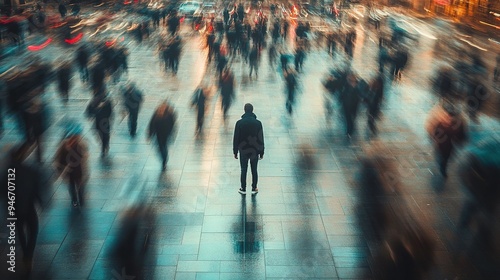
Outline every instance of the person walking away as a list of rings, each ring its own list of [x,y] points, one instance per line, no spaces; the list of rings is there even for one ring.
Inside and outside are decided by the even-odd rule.
[[[373,135],[377,135],[376,120],[379,119],[381,106],[384,95],[384,78],[382,73],[379,73],[371,83],[370,86],[370,95],[368,100],[368,126]]]
[[[249,62],[250,66],[249,77],[251,78],[253,71],[254,69],[255,71],[256,78],[258,77],[258,73],[259,55],[259,50],[257,46],[255,45],[254,45],[251,50],[249,56]]]
[[[42,163],[42,136],[45,129],[46,121],[44,113],[44,106],[39,96],[31,100],[22,108],[21,115],[23,122],[25,130],[25,141],[22,148],[30,151],[32,147],[36,146],[36,156],[38,163]]]
[[[426,129],[433,143],[437,162],[439,166],[441,174],[446,178],[447,176],[447,168],[449,160],[458,146],[466,142],[467,138],[465,119],[457,108],[450,103],[446,102],[446,103],[437,105],[430,113],[426,123]]]
[[[57,174],[63,178],[67,183],[73,207],[80,207],[84,205],[84,192],[88,175],[87,163],[88,161],[88,148],[81,134],[81,129],[80,125],[74,124],[69,127],[64,138],[59,145],[59,147],[55,155],[54,163]]]
[[[224,123],[226,124],[227,118],[227,113],[231,105],[234,98],[235,98],[234,85],[235,81],[234,80],[234,76],[232,72],[229,68],[226,68],[223,73],[221,77],[219,85],[220,87],[222,100],[221,101],[221,107],[222,107]]]
[[[303,48],[304,47],[298,47],[296,51],[295,58],[294,56],[295,69],[297,72],[301,72],[305,56],[305,52]]]
[[[293,69],[289,68],[285,68],[287,69],[284,72],[284,76],[286,84],[286,94],[287,92],[286,108],[289,115],[291,115],[293,110],[293,105],[295,102],[295,96],[298,83],[296,73]]]
[[[88,64],[90,55],[88,49],[84,46],[86,45],[81,45],[78,49],[76,53],[76,62],[79,69],[81,81],[83,82],[87,82],[89,78]]]
[[[197,111],[197,122],[196,135],[201,135],[204,121],[204,120],[207,98],[206,90],[203,86],[199,86],[195,91],[191,101],[191,106],[194,107]]]
[[[23,261],[26,266],[28,271],[28,275],[30,274],[33,266],[33,258],[37,240],[39,226],[39,222],[36,207],[42,205],[42,199],[43,193],[46,189],[48,180],[45,180],[43,172],[37,165],[26,162],[28,152],[23,145],[11,149],[8,153],[8,167],[2,177],[3,182],[9,182],[8,186],[11,186],[12,178],[15,177],[15,190],[13,191],[15,196],[15,214],[16,222],[17,238],[23,253]],[[6,183],[4,192],[0,196],[5,201],[11,198],[7,191],[7,183]]]
[[[58,68],[57,73],[58,84],[59,92],[65,105],[66,105],[69,99],[70,80],[72,72],[72,70],[71,63],[67,62],[63,62],[63,64]]]
[[[340,98],[344,117],[346,124],[346,133],[348,137],[351,137],[354,132],[355,128],[355,123],[357,115],[360,99],[361,94],[358,87],[358,79],[354,73],[349,73],[347,76],[347,82],[341,92]]]
[[[238,159],[238,152],[240,156],[241,175],[240,180],[241,186],[238,191],[241,194],[246,194],[246,179],[249,160],[252,174],[252,194],[258,194],[258,189],[257,185],[258,181],[258,177],[257,166],[259,158],[263,160],[264,152],[264,137],[262,124],[253,112],[253,108],[252,104],[248,103],[244,105],[244,113],[241,118],[241,119],[236,122],[233,140],[233,154],[235,159]]]
[[[143,101],[143,93],[136,87],[135,83],[130,83],[125,89],[123,95],[125,108],[128,114],[128,123],[129,133],[132,138],[136,137],[137,125],[137,121],[140,108]]]
[[[150,139],[154,136],[156,136],[157,144],[161,155],[162,161],[162,171],[166,170],[166,166],[168,154],[168,148],[167,146],[168,142],[172,137],[176,123],[176,115],[172,107],[166,102],[161,103],[155,111],[151,119],[149,124],[148,135],[148,139]]]
[[[94,124],[100,139],[101,143],[101,157],[105,157],[109,151],[109,147],[111,127],[112,120],[113,114],[112,104],[110,100],[105,92],[102,91],[96,95],[95,95],[87,107],[85,113],[88,118],[94,119]]]

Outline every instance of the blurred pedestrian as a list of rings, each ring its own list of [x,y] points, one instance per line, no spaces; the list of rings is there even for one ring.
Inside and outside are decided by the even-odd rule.
[[[43,177],[43,172],[37,165],[28,163],[26,160],[29,151],[23,146],[19,146],[12,149],[9,153],[8,168],[2,177],[3,181],[8,182],[10,187],[15,181],[15,189],[12,196],[7,193],[7,183],[4,189],[5,191],[0,196],[4,199],[15,199],[15,216],[11,217],[16,219],[17,238],[23,253],[23,260],[30,274],[33,267],[33,258],[37,240],[39,226],[39,222],[36,208],[42,204],[42,196],[46,186],[45,185],[48,181]]]
[[[59,3],[58,10],[62,18],[66,18],[65,17],[67,13],[67,9],[63,2],[62,1]]]
[[[303,63],[305,58],[305,52],[302,46],[299,46],[296,51],[294,58],[295,69],[297,72],[301,72],[302,70]]]
[[[134,83],[129,83],[124,90],[123,94],[124,100],[124,105],[126,110],[128,114],[128,123],[129,133],[132,138],[136,137],[137,125],[137,121],[140,108],[143,101],[143,94],[137,87]]]
[[[76,58],[75,60],[79,69],[81,81],[83,82],[87,82],[89,78],[88,64],[90,55],[88,50],[86,46],[85,45],[81,45],[78,49],[76,53]]]
[[[198,135],[202,133],[202,131],[204,120],[206,107],[207,99],[207,89],[203,86],[199,86],[195,91],[191,100],[191,106],[196,109],[197,113],[196,134]]]
[[[180,20],[176,13],[177,12],[172,12],[167,21],[168,30],[171,36],[174,36],[177,32],[179,28],[180,24]]]
[[[59,92],[61,94],[62,100],[66,105],[69,99],[70,82],[72,71],[71,63],[67,61],[62,63],[57,70],[57,76]]]
[[[250,79],[254,70],[255,71],[256,79],[258,76],[258,71],[260,56],[259,50],[257,46],[255,45],[254,45],[251,50],[249,56],[249,62],[250,68],[249,75]]]
[[[491,221],[495,221],[495,214],[500,204],[500,176],[497,175],[500,173],[500,143],[498,139],[490,138],[485,139],[485,140],[466,149],[466,156],[460,167],[460,177],[466,191],[469,195],[463,207],[458,226],[460,231],[468,228],[472,219],[477,220],[478,228],[478,239],[483,241],[490,248],[494,247],[495,236],[493,235],[494,231],[492,230]]]
[[[221,107],[222,107],[224,123],[226,123],[227,117],[227,113],[235,97],[235,93],[234,86],[235,86],[234,75],[230,69],[226,68],[223,72],[223,73],[220,80],[219,87],[220,87],[222,100],[221,101]]]
[[[473,74],[468,77],[468,84],[466,90],[467,90],[466,95],[467,93],[466,100],[467,112],[470,118],[473,122],[478,123],[479,121],[477,114],[483,109],[485,101],[486,101],[488,96],[488,92],[484,83],[483,78],[479,75],[475,75]]]
[[[368,126],[373,135],[377,135],[376,120],[379,119],[381,106],[384,95],[384,77],[382,73],[378,73],[378,74],[373,80],[370,85],[370,90],[369,97],[367,101],[368,105]]]
[[[46,128],[47,120],[45,119],[46,115],[44,114],[45,106],[42,102],[41,98],[37,97],[27,102],[23,107],[21,114],[25,130],[25,142],[22,147],[27,150],[31,150],[32,148],[36,148],[36,158],[39,164],[42,162],[42,136]]]
[[[94,125],[97,132],[99,136],[101,143],[101,157],[105,157],[109,153],[109,148],[111,128],[113,113],[112,104],[105,91],[101,91],[95,95],[87,107],[85,113],[87,117],[94,120]]]
[[[172,137],[175,128],[176,122],[176,115],[174,111],[172,106],[166,102],[161,103],[155,111],[151,119],[149,124],[148,135],[148,139],[151,139],[155,135],[157,143],[162,160],[162,170],[164,171],[166,168],[167,159],[168,155],[168,142]]]
[[[355,130],[355,126],[357,115],[361,94],[358,85],[358,77],[353,73],[349,73],[347,76],[347,81],[344,87],[340,93],[340,100],[342,108],[344,118],[346,125],[346,136],[351,137]]]
[[[447,168],[449,160],[458,146],[463,144],[467,140],[466,125],[465,119],[457,108],[450,103],[447,102],[437,105],[429,114],[426,125],[426,129],[431,139],[432,139],[436,155],[436,159],[443,177],[447,177]]]
[[[55,155],[54,164],[57,174],[67,182],[72,205],[74,207],[84,206],[84,192],[86,183],[88,176],[87,172],[88,172],[87,164],[88,160],[88,149],[84,139],[81,135],[82,129],[79,124],[74,123],[69,126],[65,136],[59,145]]]
[[[258,177],[257,166],[259,158],[263,160],[264,152],[264,137],[262,124],[253,112],[253,108],[252,104],[248,103],[244,107],[245,112],[242,116],[241,119],[236,122],[233,140],[233,150],[234,158],[238,160],[238,152],[240,156],[241,178],[240,176],[241,186],[238,192],[242,194],[246,194],[246,185],[247,187],[246,179],[249,160],[252,174],[252,194],[258,193],[258,189],[257,185],[258,181]]]
[[[101,61],[96,61],[93,66],[91,70],[91,75],[90,79],[91,83],[91,87],[94,95],[95,95],[105,90],[106,68],[108,65],[105,64]]]
[[[295,102],[295,97],[298,84],[296,72],[292,69],[287,67],[284,73],[284,77],[286,86],[286,92],[287,96],[286,103],[286,108],[289,115],[291,115],[293,110],[293,106]]]

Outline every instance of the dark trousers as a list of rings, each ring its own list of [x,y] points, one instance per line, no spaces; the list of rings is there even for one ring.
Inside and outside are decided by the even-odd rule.
[[[137,110],[132,110],[134,109],[130,110],[129,111],[129,116],[128,120],[129,132],[131,136],[135,136],[136,135],[137,125],[138,113],[140,112]]]
[[[242,189],[246,189],[246,180],[248,167],[248,163],[250,160],[250,164],[252,176],[252,188],[256,188],[257,187],[258,177],[257,169],[258,159],[258,155],[254,153],[244,154],[245,153],[240,153],[240,158],[241,176],[240,181],[241,179],[241,187]]]
[[[18,217],[17,231],[18,231],[21,248],[22,248],[25,260],[32,260],[34,252],[38,233],[38,228],[39,226],[37,213],[33,205],[31,209],[27,210],[23,217]]]
[[[256,76],[258,76],[258,64],[254,62],[250,62],[250,71],[249,76],[253,76],[252,75],[254,69],[255,71]]]
[[[165,167],[167,162],[168,154],[168,149],[166,141],[158,141],[158,144],[160,153],[162,160],[162,167]]]
[[[105,154],[109,148],[110,136],[110,132],[108,131],[98,130],[98,132],[101,142],[102,146],[101,151],[104,155]]]
[[[81,206],[83,206],[84,202],[83,191],[84,193],[84,188],[81,183],[81,180],[80,180],[73,175],[69,175],[69,184],[68,186],[70,195],[72,202],[76,202]]]

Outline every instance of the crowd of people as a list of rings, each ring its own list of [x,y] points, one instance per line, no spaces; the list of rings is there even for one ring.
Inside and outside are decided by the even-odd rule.
[[[118,97],[128,117],[128,127],[131,138],[136,138],[138,118],[145,96],[141,89],[132,81],[121,87],[119,96],[109,96],[109,83],[116,83],[128,70],[128,49],[118,43],[99,42],[95,45],[83,43],[74,51],[73,57],[52,65],[30,55],[24,69],[21,63],[16,71],[3,78],[6,95],[6,105],[24,134],[22,143],[14,147],[9,154],[9,164],[24,174],[31,174],[25,181],[18,181],[18,185],[25,184],[28,195],[17,196],[23,211],[18,212],[19,220],[28,226],[19,228],[26,264],[31,268],[38,229],[38,220],[36,209],[42,182],[47,182],[39,170],[25,158],[35,149],[37,163],[44,162],[43,136],[50,125],[51,114],[42,98],[49,83],[56,81],[62,102],[66,104],[71,99],[73,68],[77,69],[82,83],[89,85],[91,99],[87,107],[81,109],[91,121],[101,143],[101,157],[106,158],[109,152],[115,112],[114,99]],[[311,49],[310,35],[313,29],[308,22],[292,24],[289,19],[258,12],[252,19],[241,4],[223,10],[221,18],[207,18],[202,37],[207,49],[207,61],[214,71],[221,97],[221,110],[227,126],[228,112],[234,102],[237,87],[233,66],[236,61],[243,61],[247,66],[249,79],[258,78],[262,56],[267,52],[270,66],[277,69],[282,78],[285,91],[285,110],[291,117],[294,113],[305,63]],[[380,118],[389,83],[399,81],[409,59],[409,54],[405,36],[395,29],[389,38],[381,33],[379,40],[378,70],[371,81],[362,80],[351,65],[357,38],[356,28],[341,29],[337,27],[327,34],[324,50],[334,57],[345,56],[347,62],[332,70],[322,82],[328,94],[339,106],[347,138],[352,139],[357,132],[356,124],[361,105],[366,103],[367,125],[373,136],[378,135],[377,122]],[[459,77],[450,69],[440,69],[435,83],[435,90],[441,101],[430,114],[426,127],[436,152],[436,160],[443,178],[448,176],[448,163],[457,150],[468,143],[467,122],[456,101],[463,101],[470,120],[476,122],[486,100],[487,93],[483,78],[486,70],[479,56],[471,54],[468,61],[462,61],[453,69],[464,69]],[[379,254],[393,257],[382,264],[394,279],[420,279],[431,263],[433,244],[419,226],[408,226],[403,222],[396,226],[383,223],[395,217],[387,215],[388,210],[377,200],[377,210],[368,216],[379,224],[377,241],[389,244],[389,251],[379,248]],[[463,182],[472,194],[462,217],[460,226],[466,227],[477,211],[492,217],[500,201],[500,183],[495,175],[499,170],[498,157],[488,158],[500,150],[498,142],[492,141],[485,145],[475,145],[463,165]],[[82,134],[82,125],[75,121],[67,121],[67,127],[53,159],[56,173],[67,182],[72,206],[78,208],[85,206],[85,186],[91,173],[88,164],[89,148]],[[163,69],[177,74],[183,47],[183,39],[180,35],[181,18],[173,11],[166,13],[152,12],[150,20],[160,37],[158,50]],[[176,138],[177,116],[174,106],[168,101],[162,101],[151,115],[146,136],[155,142],[161,159],[161,171],[167,170],[169,144]],[[365,162],[361,168],[364,179],[360,198],[367,199],[389,192],[380,174],[385,165],[373,158]],[[141,251],[128,258],[122,252],[130,252],[136,241],[135,237],[123,235],[114,251],[115,260],[135,275],[139,275]],[[203,82],[195,88],[190,104],[196,111],[196,135],[202,134],[209,93],[209,86]],[[140,219],[149,219],[154,216],[150,208],[140,205],[130,208],[126,215],[131,218],[123,222],[124,232],[130,232],[145,226]],[[257,156],[251,158],[236,147],[234,151],[235,159],[239,150],[242,169],[240,193],[245,193],[248,164],[249,159],[253,176],[252,191],[257,192]],[[131,27],[133,38],[138,44],[150,39],[149,20]],[[241,124],[248,118],[257,119],[248,103]],[[404,238],[384,234],[398,230],[405,233]],[[490,234],[484,221],[480,229],[484,237]],[[67,12],[60,6],[60,13],[63,18]],[[328,106],[328,118],[332,115],[332,107]],[[498,80],[498,65],[493,79]],[[375,183],[377,190],[368,191]],[[262,160],[264,147],[258,154]],[[290,33],[295,38],[292,43],[289,39]],[[482,190],[472,187],[479,184]]]

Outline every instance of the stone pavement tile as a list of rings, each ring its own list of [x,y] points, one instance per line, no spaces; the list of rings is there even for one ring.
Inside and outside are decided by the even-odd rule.
[[[196,254],[198,253],[199,245],[197,244],[166,244],[160,246],[161,250],[160,253],[164,255],[191,255]]]
[[[362,236],[358,235],[330,235],[330,231],[327,231],[328,235],[328,239],[330,244],[330,247],[357,247],[364,246],[365,242]]]
[[[270,277],[270,278],[274,277],[289,278],[297,277],[298,278],[314,278],[314,268],[309,266],[272,266],[268,265],[267,267],[266,265],[266,277]]]
[[[155,266],[146,266],[144,270],[143,275],[144,279],[150,279],[154,280],[158,279],[174,279],[176,272],[176,267],[172,265],[161,265],[159,264]]]
[[[196,273],[192,272],[176,272],[175,276],[175,280],[196,280]]]
[[[95,240],[85,240],[77,239],[74,237],[69,237],[62,243],[61,247],[49,269],[49,273],[54,276],[55,279],[60,278],[81,279],[89,277],[92,270],[92,267],[102,247],[103,241]]]
[[[251,280],[255,279],[256,280],[261,279],[265,279],[265,273],[260,271],[253,271],[255,272],[240,273],[236,272],[226,273],[220,273],[220,280],[226,280],[243,279],[247,279]]]
[[[203,217],[203,213],[157,213],[158,225],[161,226],[170,226],[168,225],[174,226],[178,225],[179,226],[198,226],[202,225],[204,216]]]
[[[220,261],[179,261],[177,267],[177,272],[217,272],[217,274],[220,270]]]
[[[370,269],[365,267],[350,268],[346,267],[337,267],[337,272],[339,279],[371,279],[372,274]]]
[[[220,276],[220,274],[218,273],[196,273],[196,280],[218,280]]]

